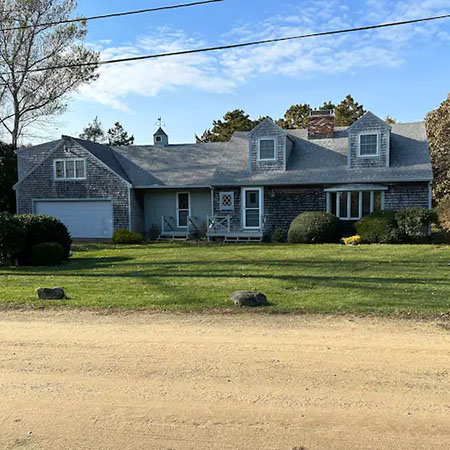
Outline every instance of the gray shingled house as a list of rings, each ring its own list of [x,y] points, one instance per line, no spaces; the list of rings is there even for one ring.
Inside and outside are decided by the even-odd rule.
[[[223,238],[231,240],[260,240],[279,228],[287,229],[294,218],[303,211],[328,211],[346,221],[355,221],[376,210],[410,207],[431,207],[432,170],[424,123],[407,123],[390,125],[369,112],[349,128],[335,127],[333,112],[322,111],[312,114],[309,129],[283,130],[267,118],[250,132],[236,132],[229,142],[170,145],[168,136],[161,128],[155,133],[153,146],[110,147],[66,136],[57,141],[18,150],[19,181],[16,186],[18,213],[40,213],[57,217],[66,224],[74,238],[110,238],[116,229],[124,228],[143,233],[156,226],[161,236],[170,238],[185,237],[196,230],[206,231],[209,238]]]

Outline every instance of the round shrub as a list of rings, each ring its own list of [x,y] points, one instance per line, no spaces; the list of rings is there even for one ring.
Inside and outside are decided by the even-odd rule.
[[[277,229],[272,235],[272,239],[271,237],[272,242],[279,243],[285,243],[287,240],[287,234],[286,230],[279,228],[281,229]]]
[[[0,212],[0,265],[10,265],[18,255],[20,251],[24,248],[26,236],[24,226],[18,218],[9,213],[4,212]]]
[[[337,243],[342,236],[342,229],[340,220],[333,215],[325,212],[306,212],[299,215],[291,224],[288,235],[288,239],[289,243]]]
[[[433,211],[423,208],[407,208],[401,210],[396,213],[395,217],[397,221],[399,230],[402,235],[405,236],[406,240],[413,242],[424,242],[430,238],[430,228],[434,215]]]
[[[31,264],[31,257],[32,249],[36,244],[51,242],[58,242],[64,249],[63,259],[67,259],[70,255],[70,251],[72,242],[71,238],[66,226],[57,219],[49,216],[29,214],[31,215],[19,215],[18,217],[24,226],[26,233],[26,241],[24,249],[19,256],[19,262],[23,265]]]
[[[401,242],[401,234],[399,230],[397,221],[395,217],[396,213],[394,211],[386,210],[384,211],[377,211],[363,218],[363,219],[356,223],[356,230],[364,243],[380,243],[382,244],[397,243]]]
[[[60,243],[54,242],[45,242],[36,245],[32,247],[31,258],[31,266],[47,266],[56,265],[60,263],[64,258],[64,249]]]
[[[113,235],[112,240],[115,244],[139,244],[143,242],[143,238],[141,234],[137,233],[130,232],[129,230],[125,229],[119,229],[115,231]]]

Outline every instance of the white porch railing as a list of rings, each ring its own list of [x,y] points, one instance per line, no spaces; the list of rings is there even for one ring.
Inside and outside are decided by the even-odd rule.
[[[161,216],[161,234],[188,234],[194,231],[199,231],[199,227],[195,222],[193,217],[188,216],[187,220],[188,226],[183,228],[177,227],[176,222],[176,218],[172,216]]]
[[[171,232],[175,232],[176,230],[175,218],[170,216],[162,216],[161,219],[161,234],[163,234]]]
[[[209,234],[220,233],[224,232],[229,233],[231,232],[231,216],[227,215],[228,216],[217,216],[207,217],[207,229]]]

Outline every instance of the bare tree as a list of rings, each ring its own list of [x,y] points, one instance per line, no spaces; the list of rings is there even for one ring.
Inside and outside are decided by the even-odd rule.
[[[12,146],[17,147],[19,139],[25,128],[41,119],[60,114],[67,108],[67,95],[78,88],[81,84],[91,82],[97,78],[97,65],[77,67],[53,68],[80,63],[98,63],[100,54],[87,48],[81,43],[87,34],[86,23],[82,22],[52,25],[48,24],[67,20],[76,7],[76,0],[0,0],[0,124],[11,136]]]

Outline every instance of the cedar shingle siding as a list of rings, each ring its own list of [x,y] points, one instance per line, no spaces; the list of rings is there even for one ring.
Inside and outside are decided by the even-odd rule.
[[[19,214],[33,213],[32,200],[45,199],[113,199],[114,229],[129,227],[128,199],[128,186],[126,182],[106,168],[88,152],[75,143],[66,143],[47,159],[24,180],[17,187],[18,204],[17,209]],[[86,158],[87,180],[65,181],[55,181],[53,171],[53,160],[63,158],[76,158]]]
[[[432,171],[425,127],[423,123],[388,124],[369,112],[350,127],[331,127],[334,119],[332,115],[317,119],[316,131],[303,129],[283,130],[269,119],[263,121],[250,132],[236,132],[229,142],[168,145],[169,139],[162,129],[157,131],[166,137],[162,145],[145,146],[111,147],[64,136],[61,140],[18,151],[19,182],[16,186],[19,213],[33,213],[32,199],[109,199],[113,200],[114,228],[128,228],[144,234],[153,223],[161,227],[162,215],[176,221],[176,192],[191,192],[191,218],[202,229],[207,216],[230,217],[231,234],[241,235],[247,233],[271,235],[278,227],[287,230],[295,217],[305,211],[327,211],[326,188],[341,189],[359,189],[360,185],[373,190],[386,188],[384,208],[396,210],[408,207],[429,207]],[[242,220],[242,191],[244,187],[263,188],[264,230],[244,230]],[[57,181],[53,180],[53,160],[68,157],[86,158],[87,164],[87,180]],[[361,133],[378,135],[379,155],[362,158],[358,156],[358,141]],[[258,161],[258,143],[261,138],[276,139],[276,157],[274,161]],[[234,209],[222,211],[220,207],[220,192],[234,192]]]

